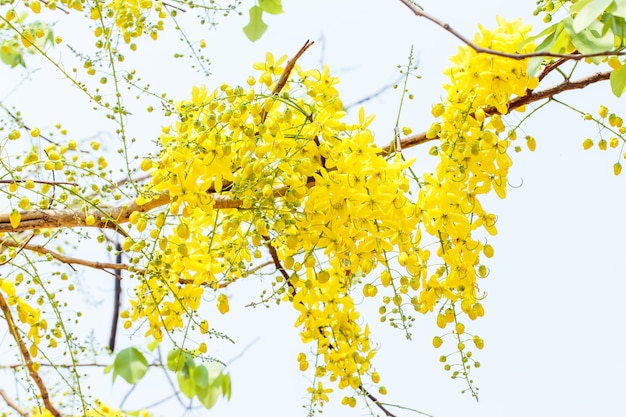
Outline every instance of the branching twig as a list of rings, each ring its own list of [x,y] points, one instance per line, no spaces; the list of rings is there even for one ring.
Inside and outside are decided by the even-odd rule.
[[[61,414],[50,401],[50,397],[47,389],[37,370],[35,370],[32,358],[29,351],[24,342],[15,323],[11,310],[5,299],[3,294],[0,291],[0,309],[2,311],[10,333],[18,345],[26,367],[32,380],[38,388],[45,407],[54,417],[62,417]]]
[[[585,54],[576,53],[574,54],[565,54],[545,52],[535,52],[522,54],[508,53],[478,46],[457,31],[448,24],[427,13],[419,8],[409,0],[399,0],[406,6],[418,17],[423,17],[428,20],[439,26],[451,34],[478,53],[483,53],[519,60],[536,57],[545,57],[564,58],[570,60],[581,60],[586,58],[606,56],[621,56],[626,55],[626,52],[617,50]]]

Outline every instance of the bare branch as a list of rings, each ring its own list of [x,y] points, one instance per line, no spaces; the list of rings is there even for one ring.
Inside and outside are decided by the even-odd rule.
[[[105,270],[103,269],[126,270],[132,269],[130,265],[118,263],[112,263],[93,261],[68,256],[49,250],[43,246],[30,244],[22,245],[19,243],[6,240],[0,242],[0,247],[4,246],[11,247],[17,247],[45,255],[49,255],[60,262],[72,265],[73,264],[86,266],[91,268]]]
[[[51,402],[48,391],[43,381],[34,366],[32,358],[29,351],[24,342],[15,323],[11,310],[5,299],[1,291],[0,294],[0,309],[2,311],[10,333],[18,345],[26,367],[31,378],[40,391],[41,398],[47,410],[55,417],[62,417],[61,414],[54,406]]]
[[[626,52],[618,50],[609,51],[587,54],[573,53],[575,54],[564,54],[545,52],[538,52],[519,54],[508,53],[478,46],[457,31],[448,24],[427,13],[418,7],[409,0],[399,0],[406,6],[417,16],[422,17],[441,27],[478,53],[483,53],[519,60],[536,57],[543,57],[564,58],[570,60],[581,60],[586,58],[608,56],[621,56],[626,55]]]
[[[314,41],[307,40],[298,52],[288,61],[286,66],[277,83],[272,92],[273,95],[278,95],[284,87],[297,61],[304,53],[310,47],[314,44]]]
[[[2,397],[8,406],[16,411],[20,416],[24,417],[28,417],[29,413],[20,407],[8,396],[4,390],[0,389],[0,397]]]

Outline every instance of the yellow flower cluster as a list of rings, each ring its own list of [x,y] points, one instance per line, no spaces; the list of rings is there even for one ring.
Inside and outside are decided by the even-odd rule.
[[[161,138],[163,149],[157,166],[152,171],[152,184],[141,202],[161,193],[168,193],[171,201],[169,212],[180,219],[158,241],[160,250],[149,266],[131,310],[126,313],[128,328],[134,321],[147,318],[151,326],[148,333],[159,339],[163,332],[183,327],[183,318],[192,316],[199,304],[205,287],[217,288],[246,276],[250,262],[268,248],[281,272],[279,297],[292,303],[300,313],[296,325],[302,328],[302,341],[315,343],[325,365],[316,368],[317,377],[327,376],[341,388],[362,386],[361,376],[372,373],[370,360],[374,355],[367,326],[361,326],[351,292],[361,276],[370,274],[378,263],[387,264],[387,252],[394,250],[408,251],[415,245],[411,235],[417,224],[414,207],[408,198],[409,182],[402,172],[412,163],[397,156],[386,160],[367,127],[373,119],[360,110],[358,124],[346,124],[342,120],[345,114],[336,86],[338,79],[331,77],[328,69],[304,71],[296,67],[297,79],[284,86],[279,94],[269,94],[263,89],[275,86],[284,59],[276,60],[270,54],[266,63],[255,66],[263,72],[258,79],[249,79],[247,88],[224,85],[210,93],[203,87],[193,88],[191,100],[178,105],[180,119],[173,129],[165,127]],[[217,306],[222,313],[229,310],[226,297],[220,293]],[[227,209],[218,205],[224,196],[233,202]],[[307,360],[303,358],[300,368],[308,368]],[[253,85],[260,85],[261,91],[254,91]]]
[[[464,45],[451,60],[453,65],[444,72],[449,78],[449,83],[444,86],[448,94],[444,103],[436,105],[433,109],[433,116],[441,118],[429,129],[428,136],[440,138],[440,143],[430,151],[441,159],[434,173],[425,177],[418,199],[424,230],[439,241],[437,255],[443,262],[443,266],[422,283],[422,291],[418,297],[421,311],[430,311],[440,302],[442,306],[436,322],[442,328],[454,323],[460,354],[465,347],[461,338],[464,327],[458,322],[455,308],[459,303],[462,311],[471,319],[481,316],[484,312],[479,300],[477,279],[486,276],[487,269],[480,261],[481,252],[487,257],[493,256],[493,248],[480,242],[482,230],[493,236],[497,233],[495,215],[487,212],[481,205],[479,197],[493,190],[500,198],[506,197],[507,177],[512,161],[508,154],[510,141],[515,136],[500,138],[505,129],[501,116],[508,112],[508,103],[512,97],[521,95],[537,86],[538,80],[526,74],[527,61],[479,53]],[[482,27],[473,41],[480,46],[508,53],[531,52],[535,45],[527,44],[522,51],[516,51],[516,45],[520,44],[531,28],[517,20],[510,23],[498,17],[498,27],[492,31]],[[475,346],[482,347],[482,339],[476,338]],[[442,341],[436,337],[433,343],[438,347]]]
[[[375,353],[368,325],[363,323],[355,306],[354,296],[376,297],[380,288],[391,294],[382,296],[383,304],[392,304],[391,314],[399,315],[405,330],[412,320],[403,311],[406,305],[424,314],[442,305],[437,321],[442,328],[453,322],[461,353],[468,336],[480,350],[484,342],[477,336],[465,335],[455,305],[471,319],[484,315],[476,279],[488,275],[479,258],[493,256],[493,247],[480,241],[480,233],[496,234],[496,217],[483,209],[478,197],[492,191],[505,198],[507,175],[512,162],[508,155],[509,139],[499,138],[505,127],[499,113],[506,114],[508,100],[538,83],[526,74],[526,62],[472,52],[462,47],[449,70],[448,99],[432,110],[440,119],[428,132],[442,141],[432,152],[441,159],[434,173],[423,176],[416,200],[405,172],[411,163],[398,154],[386,155],[376,144],[368,127],[373,118],[360,109],[357,123],[344,122],[345,112],[336,87],[338,81],[327,69],[305,71],[296,66],[288,83],[277,86],[285,61],[268,54],[266,62],[254,65],[261,75],[249,78],[246,87],[225,85],[211,92],[204,87],[194,87],[190,100],[177,104],[179,120],[162,130],[159,160],[141,162],[144,169],[151,169],[152,181],[139,201],[140,205],[167,192],[170,202],[168,212],[156,216],[156,229],[150,232],[156,252],[148,264],[129,311],[124,313],[126,328],[145,319],[149,324],[148,334],[160,340],[166,332],[186,327],[188,320],[195,321],[202,332],[208,331],[206,323],[197,324],[196,313],[206,288],[215,291],[218,311],[229,311],[228,298],[220,289],[248,275],[254,259],[267,256],[278,270],[271,299],[290,302],[299,313],[296,323],[304,343],[313,343],[313,360],[303,353],[297,356],[300,369],[304,371],[314,362],[315,381],[310,391],[313,403],[325,402],[328,396],[321,379],[326,378],[341,388],[361,389],[364,375],[376,385],[380,379],[371,362]],[[475,43],[511,53],[530,28],[517,21],[510,23],[499,18],[497,30],[481,29]],[[438,244],[434,261],[421,236],[433,236]],[[130,218],[140,231],[146,228],[147,215],[138,213]],[[124,248],[141,251],[151,243],[128,240]],[[355,403],[346,396],[345,404]]]
[[[31,357],[37,357],[39,350],[38,345],[43,337],[43,333],[48,329],[48,324],[46,320],[42,318],[40,309],[32,306],[22,297],[17,294],[16,288],[12,280],[0,278],[0,290],[6,297],[8,306],[13,307],[17,313],[17,317],[20,322],[30,326],[26,336],[31,342],[29,349]],[[21,281],[20,273],[16,279]]]
[[[152,39],[157,39],[159,31],[163,30],[164,24],[163,20],[167,15],[160,1],[155,3],[151,0],[113,0],[105,4],[99,1],[95,2],[91,12],[91,18],[95,20],[99,20],[103,23],[98,26],[95,32],[97,38],[103,37],[107,40],[111,35],[111,29],[108,24],[104,23],[104,19],[112,19],[116,28],[121,31],[124,42],[128,44],[134,39],[139,37],[145,33],[149,33]],[[154,7],[159,19],[155,22],[150,21],[147,17]]]
[[[598,112],[600,119],[594,117],[588,113],[584,115],[584,120],[592,120],[598,124],[601,137],[597,144],[600,150],[605,151],[609,148],[614,149],[621,145],[619,149],[623,149],[625,141],[624,136],[626,133],[626,126],[624,126],[622,118],[614,113],[609,114],[609,110],[606,106],[601,105]],[[613,164],[613,172],[617,177],[622,171],[622,165],[619,160]],[[586,151],[594,146],[594,141],[590,138],[586,138],[583,142],[583,147]],[[611,136],[608,141],[603,137],[606,132]],[[626,160],[626,152],[621,156]]]

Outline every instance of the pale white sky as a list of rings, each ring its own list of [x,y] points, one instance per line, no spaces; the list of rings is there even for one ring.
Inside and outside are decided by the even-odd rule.
[[[430,342],[437,332],[433,315],[418,318],[413,329],[413,342],[407,342],[403,334],[377,322],[376,305],[364,308],[373,328],[373,339],[381,344],[375,363],[389,392],[383,401],[413,408],[438,417],[458,416],[506,417],[556,415],[623,415],[626,361],[620,353],[626,341],[622,328],[625,315],[622,305],[626,287],[623,265],[623,242],[626,230],[621,214],[625,202],[624,177],[613,177],[612,168],[617,152],[583,151],[581,144],[586,136],[595,138],[597,127],[554,103],[523,127],[537,139],[537,152],[516,154],[510,181],[514,185],[505,201],[489,200],[489,207],[499,215],[499,235],[492,240],[497,255],[489,263],[491,274],[482,284],[487,293],[485,318],[467,324],[468,330],[485,338],[485,349],[477,354],[482,366],[472,374],[480,391],[480,403],[461,393],[464,383],[451,380],[437,359],[443,353],[432,348]],[[423,79],[412,81],[409,88],[416,98],[405,107],[400,123],[419,131],[426,130],[431,120],[430,107],[443,96],[441,71],[459,44],[450,34],[410,13],[398,0],[359,0],[301,2],[284,0],[285,15],[265,18],[270,28],[260,41],[250,44],[241,31],[247,16],[226,18],[215,31],[190,35],[207,40],[213,75],[208,79],[188,68],[163,66],[163,56],[170,57],[168,49],[160,43],[142,45],[151,55],[136,55],[149,71],[144,78],[157,88],[163,84],[179,98],[187,97],[193,84],[219,85],[223,81],[242,84],[251,72],[251,63],[263,60],[265,51],[292,55],[309,38],[317,43],[299,62],[304,67],[326,62],[342,80],[340,87],[346,104],[357,101],[396,79],[399,65],[404,65],[412,45]],[[238,341],[236,345],[219,344],[208,348],[226,362],[250,345],[230,366],[234,392],[231,402],[221,401],[212,412],[199,411],[193,415],[257,415],[292,416],[307,415],[303,408],[308,380],[297,370],[296,354],[302,350],[290,307],[243,309],[256,298],[262,285],[252,278],[231,287],[231,313],[221,318],[211,308],[212,323]],[[447,1],[423,0],[420,5],[471,38],[478,23],[494,27],[496,14],[531,21],[534,1]],[[71,95],[64,95],[68,108],[49,107],[59,96],[31,103],[30,115],[50,114],[50,122],[63,120],[88,136],[108,127],[90,124],[92,111],[71,109]],[[393,89],[365,104],[366,112],[378,114],[374,127],[379,143],[389,143],[397,113],[399,92]],[[601,103],[626,117],[625,101],[613,99],[607,82],[587,91],[569,93],[562,98],[594,114]],[[156,115],[131,129],[144,143],[134,151],[141,154],[163,124]],[[325,415],[358,416],[368,413],[359,404],[356,409],[330,405]],[[155,399],[153,390],[141,386],[128,402],[140,405]],[[127,386],[120,380],[112,390],[105,377],[97,395],[123,395]],[[64,91],[54,76],[41,79],[34,73],[35,83],[50,91]],[[414,170],[430,163],[420,151]],[[108,329],[108,311],[100,333],[104,342]],[[393,410],[397,416],[417,415],[407,410]]]

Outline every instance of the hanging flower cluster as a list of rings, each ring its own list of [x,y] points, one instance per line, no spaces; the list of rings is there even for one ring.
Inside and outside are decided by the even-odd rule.
[[[454,325],[453,331],[461,357],[461,373],[466,379],[469,366],[464,343],[467,339],[463,323],[459,321],[456,306],[472,320],[484,314],[477,279],[487,275],[487,269],[480,261],[481,252],[488,258],[494,255],[492,245],[480,243],[481,230],[492,236],[497,233],[496,216],[483,209],[479,197],[493,191],[501,198],[506,197],[507,177],[512,161],[508,153],[510,142],[515,136],[500,137],[505,128],[501,115],[508,113],[508,104],[511,99],[537,87],[538,80],[526,74],[527,60],[519,60],[487,54],[479,54],[465,45],[451,60],[453,65],[444,71],[450,82],[444,86],[448,94],[446,101],[433,107],[433,115],[440,119],[427,131],[430,137],[438,136],[441,142],[430,150],[440,161],[434,173],[426,176],[418,200],[424,231],[439,240],[437,255],[443,262],[442,266],[422,284],[423,289],[419,298],[421,311],[431,311],[439,302],[441,306],[437,319],[438,327],[445,328],[449,323]],[[520,20],[508,22],[498,17],[498,26],[494,31],[481,27],[474,41],[478,46],[509,53],[524,53],[533,51],[534,45],[528,44],[520,51],[515,50],[532,28],[528,25],[523,25]],[[472,339],[477,348],[482,348],[483,340],[475,335]],[[432,342],[437,348],[441,345],[442,339],[437,336]]]
[[[355,297],[379,297],[382,301],[381,314],[400,316],[391,324],[408,330],[412,318],[404,312],[408,308],[425,314],[440,306],[437,322],[442,329],[453,322],[465,377],[470,354],[464,347],[468,337],[481,350],[484,341],[478,336],[466,336],[456,305],[472,320],[484,314],[477,279],[488,274],[479,256],[492,257],[494,248],[480,241],[483,231],[496,235],[496,216],[484,210],[478,197],[493,190],[503,199],[506,194],[506,180],[511,161],[507,153],[510,138],[499,138],[505,127],[501,117],[512,97],[538,85],[525,71],[527,62],[488,55],[461,48],[448,71],[447,100],[435,106],[432,113],[439,118],[427,135],[441,139],[431,153],[441,159],[434,173],[424,175],[413,191],[406,170],[414,162],[376,147],[369,125],[373,118],[360,109],[357,123],[345,123],[343,106],[336,88],[338,81],[327,70],[302,70],[296,66],[290,80],[282,80],[285,58],[276,60],[269,53],[266,62],[254,65],[262,73],[244,86],[223,85],[210,93],[205,87],[194,87],[190,100],[177,104],[179,120],[162,130],[159,160],[145,159],[141,167],[152,172],[152,182],[138,202],[144,204],[167,193],[170,201],[169,209],[154,218],[136,211],[130,220],[142,234],[150,220],[156,222],[149,238],[127,239],[124,249],[152,254],[129,310],[123,313],[126,328],[143,319],[149,323],[148,334],[160,340],[165,332],[181,329],[191,320],[204,333],[209,325],[196,316],[206,289],[214,290],[219,312],[229,311],[228,299],[221,288],[248,276],[255,258],[271,259],[277,274],[271,299],[290,302],[299,314],[295,324],[301,329],[302,342],[315,344],[310,354],[298,354],[299,368],[305,372],[314,361],[314,381],[310,391],[313,403],[323,403],[328,397],[323,378],[335,382],[338,387],[361,391],[365,383],[380,383],[372,364],[375,349],[368,328],[355,307]],[[481,29],[475,43],[510,53],[530,29],[517,21],[509,23],[499,18],[497,30]],[[436,240],[436,257],[431,258],[431,242],[421,241],[424,234]],[[344,404],[354,405],[354,397],[344,397]],[[433,342],[438,348],[443,340],[437,336]]]

